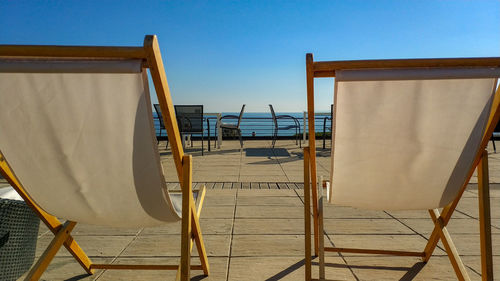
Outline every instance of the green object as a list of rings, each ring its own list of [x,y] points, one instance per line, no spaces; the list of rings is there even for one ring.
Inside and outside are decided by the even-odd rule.
[[[0,281],[5,281],[16,280],[29,270],[34,261],[39,226],[40,220],[24,201],[5,199],[0,199]]]

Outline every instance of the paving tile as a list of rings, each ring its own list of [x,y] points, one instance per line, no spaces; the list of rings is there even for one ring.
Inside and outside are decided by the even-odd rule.
[[[233,218],[234,214],[234,206],[203,206],[203,208],[200,216],[200,220],[201,220],[205,218]]]
[[[122,281],[137,280],[145,281],[170,280],[175,280],[176,271],[170,270],[106,270],[98,280]],[[210,257],[208,261],[210,268],[210,276],[203,276],[203,271],[197,270],[191,270],[191,280],[226,280],[227,272],[228,257]],[[154,257],[152,258],[120,258],[115,261],[116,264],[170,264],[174,265],[179,263],[179,258],[158,258]],[[200,264],[199,258],[192,257],[191,264]]]
[[[477,219],[463,218],[452,218],[447,226],[448,230],[451,234],[479,234],[479,222]],[[434,225],[431,219],[402,219],[401,221],[413,229],[417,230],[419,232],[427,235],[431,233],[434,229]],[[500,230],[496,228],[492,228],[492,233],[500,233]]]
[[[420,280],[424,281],[431,280],[439,280],[445,281],[457,279],[453,269],[447,257],[434,257],[426,264],[422,263],[419,258],[409,257],[387,257],[383,256],[371,257],[356,257],[346,256],[347,263],[359,280]],[[468,271],[471,280],[479,280],[480,276],[470,269]]]
[[[304,235],[233,235],[232,252],[232,257],[247,257],[251,256],[255,257],[264,256],[298,256],[302,257],[304,254]]]
[[[200,219],[200,223],[201,229],[203,234],[207,235],[218,234],[231,234],[233,220],[229,218],[225,219],[212,219],[204,218]],[[140,235],[143,236],[151,235],[155,235],[176,234],[180,235],[181,231],[181,222],[179,221],[178,223],[155,227],[148,228],[144,228]]]
[[[100,226],[81,224],[77,224],[72,232],[72,235],[83,236],[81,235],[94,236],[134,236],[140,232],[143,228],[122,228],[114,227]]]
[[[111,236],[107,235],[105,236],[99,235],[85,236],[74,235],[73,237],[87,255],[93,257],[115,257],[133,240],[135,236]],[[53,236],[46,235],[38,239],[37,243],[36,256],[40,256],[47,247],[53,238]],[[58,250],[57,256],[61,257],[72,256],[63,246],[59,252]]]
[[[120,256],[121,257],[153,257],[157,256],[172,257],[180,257],[180,235],[143,235],[145,236],[140,236],[130,244]],[[204,235],[203,237],[208,257],[209,256],[215,256],[224,257],[229,255],[230,235]],[[197,255],[196,247],[193,248],[193,256]]]
[[[291,234],[304,235],[304,223],[303,219],[242,219],[240,218],[235,220],[234,231],[234,235],[243,234],[285,234],[289,235]]]
[[[414,232],[396,220],[392,219],[324,219],[324,227],[325,231],[329,234],[356,234],[360,235],[369,234],[414,234]]]
[[[51,262],[46,270],[42,275],[40,279],[45,281],[54,280],[96,280],[102,274],[103,270],[96,270],[93,275],[88,275],[75,259],[72,257],[55,257]],[[110,258],[106,259],[100,258],[92,258],[93,263],[109,263],[113,260]],[[17,280],[24,280],[26,274]]]
[[[349,207],[338,206],[330,204],[324,204],[324,217],[327,218],[384,218],[392,218],[383,211],[366,210]]]
[[[472,269],[480,275],[481,275],[481,257],[479,256],[464,256],[463,255],[462,260],[464,264]],[[496,280],[499,278],[500,274],[500,256],[493,256],[493,276],[497,278],[494,279]]]
[[[230,265],[229,280],[234,281],[238,281],[243,280],[247,281],[276,280],[281,280],[300,281],[304,280],[304,259],[301,257],[237,257],[231,258]],[[341,258],[333,258],[333,257],[328,260],[335,266],[326,267],[326,275],[335,278],[327,280],[356,280]],[[315,261],[313,261],[313,268],[312,267],[313,278],[318,278],[318,271],[317,266],[314,266]]]
[[[395,250],[420,252],[424,250],[427,240],[418,235],[408,235],[403,235],[328,235],[329,239],[325,237],[325,241],[330,240],[333,242],[336,247],[350,248],[373,249]],[[344,256],[358,256],[360,255],[367,256],[363,254],[343,253]],[[437,248],[435,254],[441,255],[446,254],[441,250]]]
[[[294,206],[281,206],[277,207],[273,206],[242,206],[238,205],[236,209],[236,218],[299,218],[304,219],[304,211],[302,207]]]
[[[478,205],[478,199],[476,198],[462,198],[458,204],[457,206],[457,210],[470,216],[476,218],[478,218],[479,214]],[[498,201],[499,200],[492,200],[490,205],[491,209],[491,217],[494,218],[500,218],[500,205]]]
[[[252,190],[240,189],[242,190],[238,190],[238,198],[247,197],[297,197],[296,191],[287,189],[283,190],[279,189],[270,189]]]
[[[476,256],[480,256],[480,240],[479,235],[471,234],[462,234],[460,235],[451,235],[453,241],[460,255]],[[493,255],[500,256],[500,234],[492,234],[492,239]]]
[[[298,206],[296,207],[303,210],[303,204],[301,200],[297,197],[279,197],[275,196],[263,197],[254,197],[247,196],[243,197],[238,197],[237,201],[239,206]]]
[[[429,211],[425,210],[410,210],[408,211],[386,211],[387,213],[396,218],[401,219],[412,218],[426,219],[430,219]],[[455,211],[452,216],[452,220],[454,218],[470,218],[470,216],[465,215],[462,213]]]

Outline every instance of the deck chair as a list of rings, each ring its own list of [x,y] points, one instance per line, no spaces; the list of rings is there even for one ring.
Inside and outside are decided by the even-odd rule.
[[[309,137],[309,146],[304,151],[305,247],[306,280],[311,280],[311,240],[310,205],[312,200],[313,209],[314,249],[315,255],[319,255],[319,278],[325,279],[324,251],[421,257],[425,263],[429,260],[439,240],[442,241],[455,272],[459,280],[470,280],[446,227],[476,167],[478,172],[480,228],[483,280],[493,280],[487,155],[485,148],[496,124],[500,117],[500,92],[497,88],[497,79],[500,75],[500,58],[390,60],[314,62],[311,54],[306,55],[309,136],[314,136],[314,77],[335,77],[332,147],[331,187],[328,202],[339,205],[376,210],[428,210],[434,225],[433,231],[424,250],[420,252],[396,251],[388,249],[359,249],[324,246],[323,221],[323,196],[317,191],[315,143],[314,137]]]
[[[299,142],[299,136],[301,135],[300,128],[300,124],[297,118],[294,117],[290,115],[276,115],[276,114],[272,105],[273,104],[269,104],[270,111],[271,113],[274,126],[272,132],[272,147],[273,149],[278,138],[278,134],[279,130],[295,130],[295,135],[296,145],[300,145],[298,146],[301,147],[301,142]],[[290,121],[288,125],[282,126],[280,127],[278,123],[278,119],[282,119],[294,121],[292,125]]]
[[[58,46],[22,46],[4,45],[0,46],[0,144],[1,157],[0,172],[56,236],[28,274],[25,280],[38,280],[60,248],[64,246],[89,275],[96,269],[126,269],[177,270],[177,280],[189,280],[190,269],[203,270],[205,275],[209,275],[209,266],[198,219],[200,209],[196,210],[192,186],[192,156],[184,154],[158,43],[156,36],[146,36],[142,47],[80,47]],[[182,219],[180,264],[166,265],[93,264],[70,233],[77,223],[123,227],[144,227],[177,222]],[[170,141],[177,175],[181,184],[181,195],[167,191],[156,143],[147,73],[149,69],[163,115],[163,119]],[[190,257],[194,239],[202,265],[190,265]],[[203,201],[204,189],[198,195],[198,202]],[[62,224],[58,218],[67,219]]]

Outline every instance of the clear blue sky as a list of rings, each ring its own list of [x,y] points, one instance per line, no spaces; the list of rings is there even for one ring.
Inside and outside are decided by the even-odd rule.
[[[500,56],[500,0],[485,1],[364,1],[122,1],[0,1],[0,44],[126,45],[141,45],[145,34],[158,34],[174,104],[205,104],[205,112],[218,112],[239,111],[241,104],[246,103],[248,111],[261,112],[268,111],[267,104],[272,103],[278,112],[305,110],[305,54],[312,51],[316,60],[442,57]],[[332,100],[333,82],[327,78],[317,82],[317,110],[328,111]]]

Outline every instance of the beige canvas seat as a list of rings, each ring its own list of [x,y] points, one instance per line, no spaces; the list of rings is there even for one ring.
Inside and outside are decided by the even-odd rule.
[[[440,238],[459,280],[468,280],[469,278],[446,228],[447,224],[475,169],[478,165],[481,236],[481,246],[484,280],[492,280],[492,266],[486,145],[499,118],[500,91],[496,89],[500,74],[500,58],[399,60],[365,61],[314,62],[311,54],[307,54],[308,118],[314,118],[314,95],[313,81],[315,77],[335,77],[331,162],[329,202],[337,205],[376,210],[428,210],[435,227],[423,252],[396,251],[389,249],[359,249],[336,247],[325,247],[323,241],[323,198],[317,191],[315,153],[315,139],[311,138],[304,154],[306,253],[306,279],[311,279],[310,208],[310,194],[312,185],[314,241],[315,254],[319,254],[320,280],[325,278],[324,251],[421,257],[426,263],[430,258]],[[314,119],[309,121],[310,136],[314,136]]]
[[[176,120],[156,36],[146,36],[143,47],[72,47],[50,46],[0,46],[0,168],[1,173],[55,234],[55,238],[28,275],[26,280],[37,280],[63,244],[90,275],[96,269],[163,269],[178,270],[177,279],[189,280],[190,268],[202,269],[207,276],[209,269],[198,219],[204,195],[204,189],[192,195],[192,158],[183,152]],[[136,265],[96,264],[89,259],[70,234],[76,223],[122,227],[145,227],[177,222],[182,219],[181,265]],[[156,143],[147,73],[149,68],[163,116],[176,166],[176,170],[182,189],[182,194],[170,193],[167,189]],[[190,256],[194,238],[200,255],[201,266],[190,266]],[[67,219],[62,225],[57,218]],[[199,204],[196,209],[195,196]]]

